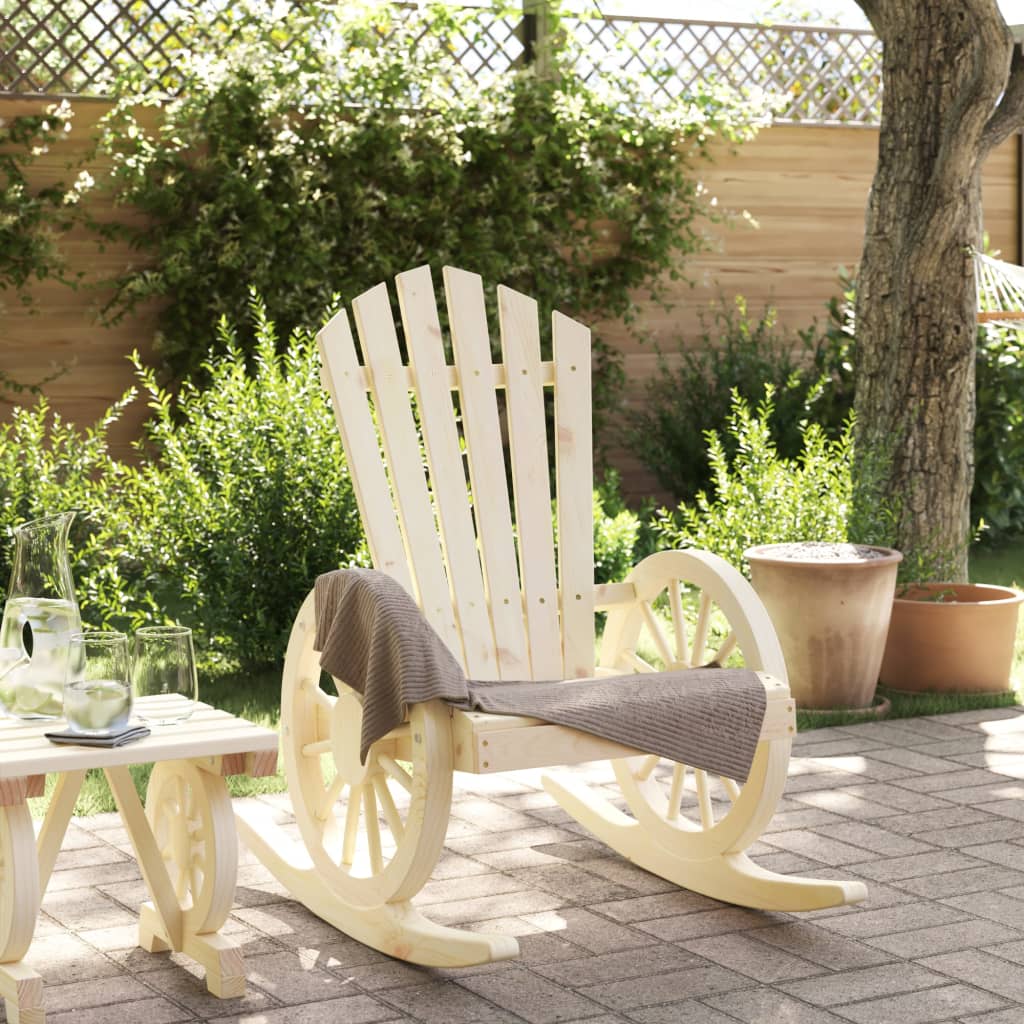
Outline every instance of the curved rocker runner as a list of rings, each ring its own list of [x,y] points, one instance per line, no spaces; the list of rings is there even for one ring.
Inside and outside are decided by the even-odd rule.
[[[402,584],[470,678],[501,680],[575,679],[706,666],[753,669],[765,687],[766,709],[748,779],[741,781],[539,719],[459,710],[434,699],[411,705],[407,719],[375,741],[361,761],[362,697],[342,680],[332,680],[336,696],[322,687],[312,592],[300,609],[290,637],[283,676],[281,731],[289,788],[302,843],[296,843],[250,808],[238,808],[240,836],[297,900],[351,936],[397,958],[433,966],[470,965],[517,955],[515,939],[435,925],[410,903],[428,879],[444,845],[455,770],[478,773],[575,764],[609,757],[626,811],[568,778],[545,774],[544,787],[565,809],[616,851],[651,872],[713,898],[754,908],[801,911],[858,901],[867,895],[863,884],[783,876],[759,868],[744,853],[765,829],[783,792],[796,717],[781,651],[768,616],[749,583],[723,559],[701,551],[667,551],[647,557],[622,583],[594,586],[589,330],[556,312],[552,318],[553,359],[543,362],[537,304],[506,287],[497,288],[502,363],[493,364],[482,282],[476,274],[445,267],[444,280],[454,364],[447,364],[430,271],[424,266],[397,276],[407,364],[402,360],[386,285],[380,284],[352,302],[364,361],[360,363],[344,310],[319,333],[324,384],[331,395],[375,566]],[[545,395],[553,390],[556,524],[552,525]],[[597,668],[594,664],[594,612],[608,612]],[[506,484],[506,435],[512,488]]]

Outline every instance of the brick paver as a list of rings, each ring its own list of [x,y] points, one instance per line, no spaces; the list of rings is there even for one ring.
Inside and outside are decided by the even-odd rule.
[[[1024,707],[819,730],[797,736],[787,795],[752,857],[772,870],[867,881],[870,896],[863,905],[802,914],[763,913],[728,906],[657,879],[613,854],[578,827],[543,791],[538,772],[459,779],[446,853],[421,898],[424,913],[440,922],[516,935],[522,948],[520,960],[474,968],[430,970],[394,961],[349,939],[289,899],[271,875],[242,850],[237,903],[226,929],[244,944],[250,990],[243,1000],[214,1000],[189,960],[138,950],[134,917],[143,888],[116,815],[74,820],[53,877],[30,960],[47,983],[48,1024],[173,1024],[206,1021],[257,1024],[720,1024],[1024,1024]],[[611,774],[605,764],[576,770],[611,794]],[[286,814],[287,797],[269,796],[261,800]]]

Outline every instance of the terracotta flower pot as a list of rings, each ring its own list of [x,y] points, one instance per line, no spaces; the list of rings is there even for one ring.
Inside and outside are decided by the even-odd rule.
[[[1004,692],[1009,689],[1019,607],[1024,598],[1024,593],[1007,587],[978,584],[926,583],[915,585],[896,596],[880,677],[882,683],[897,690],[965,693]]]
[[[875,691],[886,640],[901,553],[892,549],[861,545],[804,542],[758,546],[743,552],[750,565],[753,586],[764,603],[776,629],[785,658],[791,691],[798,705],[810,709],[870,707]]]

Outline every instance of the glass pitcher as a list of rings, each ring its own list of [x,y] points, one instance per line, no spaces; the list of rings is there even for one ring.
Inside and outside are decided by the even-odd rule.
[[[68,534],[75,511],[52,515],[25,523],[14,529],[16,545],[11,579],[0,629],[0,705],[10,714],[23,719],[57,718],[62,714],[62,698],[71,634],[81,630],[80,614],[75,596],[67,543]]]

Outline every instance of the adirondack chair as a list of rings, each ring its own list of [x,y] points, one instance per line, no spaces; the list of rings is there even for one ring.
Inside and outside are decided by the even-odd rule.
[[[587,327],[554,312],[552,361],[542,361],[537,303],[505,286],[497,289],[503,363],[493,364],[481,277],[445,267],[444,278],[454,365],[447,365],[431,272],[424,266],[396,277],[408,366],[403,361],[386,285],[380,284],[352,302],[364,361],[361,365],[344,310],[319,333],[324,383],[332,399],[375,566],[402,583],[473,679],[567,679],[713,664],[743,665],[758,672],[766,690],[767,710],[750,777],[741,784],[537,719],[462,712],[434,700],[411,707],[407,722],[372,746],[365,764],[359,760],[361,697],[338,679],[336,698],[323,688],[314,637],[313,593],[300,608],[288,645],[282,685],[281,733],[289,790],[302,843],[295,843],[269,822],[241,817],[242,838],[296,898],[347,934],[394,957],[431,966],[469,965],[516,955],[514,937],[469,932],[431,923],[410,902],[431,875],[446,836],[454,772],[487,773],[611,759],[624,810],[567,777],[545,776],[543,785],[562,807],[625,858],[682,886],[731,903],[763,909],[810,910],[864,899],[862,883],[782,876],[758,867],[743,852],[764,832],[783,791],[795,721],[783,657],[770,620],[750,584],[724,560],[703,551],[665,551],[643,560],[623,582],[594,586],[593,546],[590,335]],[[554,390],[554,439],[550,447],[545,420],[545,388]],[[555,459],[557,529],[553,529],[548,449]],[[595,612],[608,612],[595,669]],[[512,488],[509,499],[504,439],[508,437]]]

